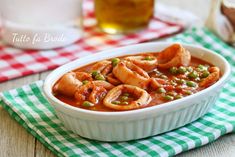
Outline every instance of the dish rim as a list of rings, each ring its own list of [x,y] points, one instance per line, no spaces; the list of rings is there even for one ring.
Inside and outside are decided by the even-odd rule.
[[[71,69],[76,69],[83,66],[87,65],[93,62],[93,63],[97,61],[88,62],[90,61],[88,61],[87,64],[78,63],[76,62],[81,62],[82,60],[89,60],[96,57],[102,56],[108,53],[112,53],[103,58],[107,59],[120,56],[124,56],[125,54],[121,55],[119,54],[115,55],[115,51],[119,51],[123,49],[127,49],[129,48],[133,49],[144,46],[145,45],[152,45],[166,47],[170,45],[175,43],[179,43],[180,42],[152,42],[148,43],[137,44],[111,49],[105,50],[95,54],[86,56],[81,58],[79,58],[73,61],[63,65],[52,71],[46,78],[43,85],[43,91],[47,98],[52,100],[57,105],[59,105],[65,109],[75,111],[75,112],[89,115],[104,116],[111,116],[109,115],[116,116],[129,116],[144,113],[153,112],[157,110],[165,109],[173,107],[177,104],[181,102],[184,102],[189,101],[194,97],[195,97],[206,94],[209,91],[214,89],[219,86],[224,84],[229,77],[231,72],[231,68],[229,63],[228,62],[224,57],[219,54],[212,51],[201,46],[190,44],[180,43],[183,47],[189,47],[200,50],[204,51],[204,53],[208,53],[213,55],[220,59],[223,63],[225,67],[224,68],[224,73],[220,79],[216,83],[209,87],[192,95],[185,97],[181,99],[168,102],[158,105],[156,105],[139,109],[124,111],[111,112],[109,111],[98,111],[88,110],[72,106],[57,99],[52,93],[52,88],[55,82],[59,79],[62,75],[71,70],[64,70],[72,67],[74,63],[83,65],[77,66],[76,67]],[[53,78],[57,78],[56,81],[52,82]],[[134,54],[138,54],[142,52],[135,52],[137,53],[132,53]],[[64,73],[60,76],[57,75],[61,73]],[[181,103],[181,107],[184,106],[183,103]],[[98,61],[99,59],[96,60]],[[50,104],[53,105],[55,104]]]

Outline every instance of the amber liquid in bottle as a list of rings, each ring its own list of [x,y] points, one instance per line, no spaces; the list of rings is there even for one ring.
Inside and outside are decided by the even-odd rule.
[[[127,33],[135,31],[141,29],[145,28],[148,24],[151,18],[152,18],[154,6],[154,0],[95,0],[95,13],[98,25],[104,32],[112,34],[123,33]]]

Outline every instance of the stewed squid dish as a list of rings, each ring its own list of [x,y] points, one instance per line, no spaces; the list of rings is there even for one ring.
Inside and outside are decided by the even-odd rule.
[[[187,50],[179,44],[173,44],[160,52],[142,53],[137,55],[125,56],[104,60],[81,67],[65,74],[57,81],[53,87],[53,92],[56,98],[70,105],[88,110],[101,111],[122,111],[138,109],[161,104],[188,96],[200,91],[210,86],[220,79],[220,69],[198,58],[192,57],[189,51]]]

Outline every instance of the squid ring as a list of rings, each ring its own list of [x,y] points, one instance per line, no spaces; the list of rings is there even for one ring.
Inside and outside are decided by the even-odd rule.
[[[150,78],[147,72],[142,69],[134,64],[126,61],[127,62],[121,62],[116,65],[113,69],[113,73],[116,78],[117,78],[123,83],[135,86],[142,88],[146,88],[148,84]]]
[[[114,73],[111,73],[106,76],[107,81],[114,85],[120,85],[121,83],[121,81],[116,78],[113,74]]]
[[[200,87],[207,87],[209,86],[218,80],[219,80],[220,75],[220,71],[218,67],[210,67],[209,70],[210,73],[211,71],[210,75],[203,80],[199,84]]]
[[[81,84],[83,83],[76,78],[76,73],[72,72],[67,72],[69,73],[64,74],[61,78],[56,84],[53,89],[54,92],[58,92],[67,96],[71,96],[70,97],[74,96],[74,95],[76,91],[79,87],[79,86],[83,85]]]
[[[150,95],[144,90],[138,87],[130,85],[120,85],[118,86],[117,86],[108,92],[106,96],[103,101],[103,103],[106,107],[117,110],[129,110],[136,109],[142,107],[146,105],[152,100]],[[112,102],[116,100],[122,93],[123,92],[127,92],[132,94],[139,98],[138,99],[134,101],[129,102],[129,104],[127,105],[123,105],[113,104]]]
[[[106,81],[98,80],[94,81],[91,82],[96,86],[100,86],[108,90],[113,89],[111,88],[115,88],[113,87],[115,86],[110,83]]]
[[[78,90],[76,90],[75,96],[74,96],[76,100],[81,101],[85,101],[87,97],[88,99],[88,100],[94,104],[97,104],[98,103],[100,98],[105,94],[106,94],[107,90],[104,87],[95,85],[93,82],[89,82],[89,83],[79,87]]]
[[[191,56],[190,52],[185,49],[179,44],[173,44],[173,45],[167,48],[158,54],[158,58],[157,56],[158,62],[158,67],[160,68],[167,69],[171,67],[186,66],[188,66],[190,62],[191,58]]]
[[[87,81],[92,81],[93,80],[91,74],[84,72],[75,72],[76,74],[76,78],[80,81],[89,80]]]
[[[126,57],[125,60],[129,61],[140,67],[144,70],[146,71],[150,71],[154,69],[155,67],[156,69],[157,63],[157,58],[153,56],[129,56],[131,57]],[[148,57],[150,58],[147,58]]]
[[[101,73],[102,75],[106,75],[112,71],[112,66],[111,61],[105,60],[103,61],[97,62],[96,64],[92,66],[91,71],[97,71]]]

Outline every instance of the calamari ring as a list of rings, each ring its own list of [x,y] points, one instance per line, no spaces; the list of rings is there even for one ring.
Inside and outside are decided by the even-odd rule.
[[[218,79],[219,81],[220,73],[220,69],[217,67],[210,67],[209,70],[210,73],[209,76],[202,80],[199,84],[200,87],[207,87],[211,85],[217,81]]]
[[[92,66],[91,71],[97,71],[104,75],[106,75],[112,71],[112,66],[111,61],[105,60],[103,61],[97,62],[96,64]]]
[[[189,51],[184,48],[179,44],[172,44],[174,45],[170,46],[159,53],[157,57],[158,61],[158,67],[161,68],[167,69],[171,67],[188,66],[190,62],[191,58],[191,55]]]
[[[151,101],[151,96],[144,90],[138,87],[130,85],[120,85],[118,86],[117,86],[108,92],[103,101],[103,103],[106,107],[117,110],[128,110],[137,109],[146,105]],[[119,97],[122,93],[122,92],[126,92],[131,93],[136,96],[138,97],[138,99],[134,101],[132,101],[127,105],[121,105],[113,104],[112,102]]]
[[[113,87],[115,86],[110,83],[106,81],[98,80],[94,81],[92,81],[95,86],[100,86],[108,90],[113,89],[111,88],[115,88]]]
[[[107,65],[101,72],[101,74],[105,76],[112,72],[113,67],[111,63]]]
[[[97,104],[100,100],[98,99],[101,99],[106,95],[107,91],[106,89],[100,86],[95,86],[95,87],[92,91],[88,99],[89,101],[95,104]]]
[[[88,81],[92,81],[93,79],[91,74],[84,72],[75,72],[76,74],[76,78],[81,81],[88,80]]]
[[[157,58],[154,56],[146,56],[142,55],[144,56],[135,56],[125,57],[124,59],[131,62],[140,67],[144,70],[147,71],[151,71],[155,68],[157,67]],[[150,57],[152,59],[150,60],[146,60],[146,57]]]
[[[149,81],[149,86],[154,89],[159,89],[157,88],[162,87],[162,85],[163,84],[159,83],[158,78],[150,78]]]
[[[116,86],[121,84],[121,81],[116,78],[113,74],[114,73],[111,73],[107,75],[106,78],[108,82]]]
[[[71,97],[74,96],[75,93],[78,88],[78,87],[82,85],[82,82],[77,79],[76,77],[76,73],[72,72],[67,72],[69,73],[64,74],[61,78],[56,84],[53,89],[53,90],[56,94],[57,92]]]
[[[79,87],[76,91],[75,96],[74,94],[75,98],[76,99],[80,102],[85,101],[87,99],[94,104],[97,104],[99,102],[99,98],[103,97],[107,92],[107,91],[104,87],[100,86],[96,86],[93,82],[90,82],[84,85]]]
[[[113,73],[115,77],[119,79],[122,83],[136,86],[142,88],[146,88],[148,84],[149,80],[150,77],[149,77],[148,73],[139,67],[132,63],[127,61],[123,61],[119,63],[113,68]]]

